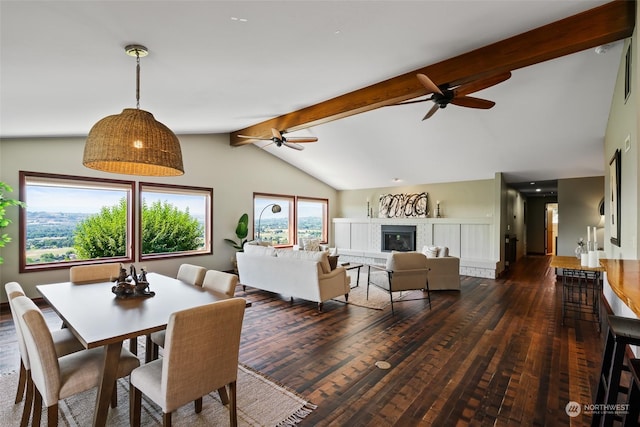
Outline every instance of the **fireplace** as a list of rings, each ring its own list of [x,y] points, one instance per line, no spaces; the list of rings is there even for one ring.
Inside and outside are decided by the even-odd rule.
[[[382,225],[381,232],[381,251],[385,252],[398,251],[416,251],[416,226],[402,225]]]

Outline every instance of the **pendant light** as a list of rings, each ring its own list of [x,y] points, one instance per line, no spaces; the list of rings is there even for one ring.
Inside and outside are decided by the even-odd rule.
[[[155,120],[152,114],[139,108],[140,76],[140,58],[149,55],[146,47],[139,45],[128,45],[125,49],[127,55],[136,57],[136,108],[125,108],[120,115],[107,116],[96,123],[89,132],[84,149],[83,165],[90,168],[107,172],[133,175],[154,176],[174,176],[183,175],[184,171],[181,150],[178,138],[170,129],[163,124]]]

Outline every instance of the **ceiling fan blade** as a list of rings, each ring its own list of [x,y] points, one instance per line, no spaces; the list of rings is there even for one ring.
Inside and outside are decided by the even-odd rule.
[[[421,84],[427,89],[428,93],[437,93],[442,94],[442,93],[438,86],[429,79],[426,75],[422,74],[417,74],[417,77]]]
[[[440,108],[439,104],[434,104],[433,106],[425,116],[423,117],[422,121],[423,121],[429,118],[435,114]]]
[[[483,99],[473,97],[463,96],[454,98],[449,102],[452,104],[465,107],[481,109],[488,109],[492,108],[495,104],[495,102]]]
[[[283,145],[284,145],[290,148],[300,151],[304,150],[304,147],[294,143],[286,142],[288,141],[283,141]]]
[[[239,138],[241,138],[255,140],[269,140],[272,138],[262,138],[254,136],[238,135]]]
[[[507,80],[511,77],[511,72],[508,72],[478,80],[462,85],[454,89],[454,96],[463,96],[471,93],[476,92],[500,83]]]
[[[275,138],[278,140],[282,141],[283,139],[281,132],[274,128],[271,129],[272,133],[274,139]]]
[[[317,142],[319,138],[315,137],[287,137],[285,142],[294,143],[310,143]]]
[[[433,100],[432,96],[427,98],[416,100],[411,100],[399,102],[394,104],[389,104],[385,106],[392,106],[405,105],[409,104],[420,103]]]
[[[272,142],[270,142],[260,147],[260,148],[264,149],[269,146],[273,144],[274,144],[273,140]]]

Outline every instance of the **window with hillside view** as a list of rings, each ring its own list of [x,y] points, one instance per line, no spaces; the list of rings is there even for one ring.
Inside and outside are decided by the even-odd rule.
[[[146,183],[140,183],[139,188],[141,212],[140,219],[141,240],[140,260],[171,256],[203,254],[212,254],[212,211],[213,189],[205,188]]]
[[[100,179],[29,172],[20,172],[20,199],[27,206],[20,211],[20,241],[22,245],[20,256],[20,272],[25,271],[74,265],[90,262],[99,259],[111,261],[132,262],[133,234],[132,230],[134,182],[127,181]]]
[[[298,244],[304,238],[316,238],[325,244],[328,240],[328,200],[324,199],[298,196],[277,195],[254,193],[254,239],[270,243],[274,245],[280,245],[284,246]],[[272,212],[272,204],[277,204],[281,207],[281,211],[276,213]]]

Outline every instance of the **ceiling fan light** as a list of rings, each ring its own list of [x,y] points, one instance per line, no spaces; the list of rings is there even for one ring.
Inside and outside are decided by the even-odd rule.
[[[97,122],[90,131],[85,144],[83,159],[83,165],[89,168],[112,173],[148,176],[177,176],[185,174],[179,141],[175,134],[165,125],[155,120],[152,114],[144,110],[128,108],[123,110],[121,114],[108,116]]]

